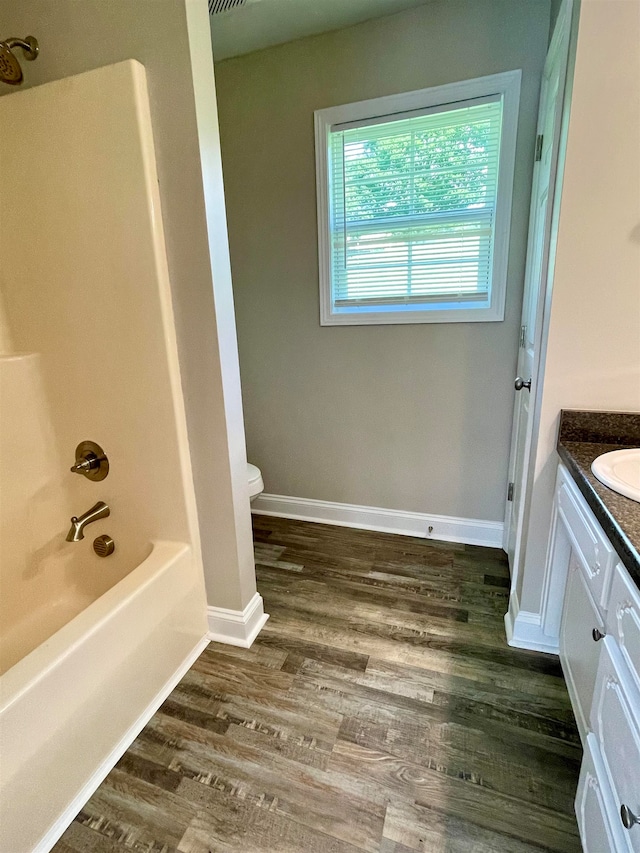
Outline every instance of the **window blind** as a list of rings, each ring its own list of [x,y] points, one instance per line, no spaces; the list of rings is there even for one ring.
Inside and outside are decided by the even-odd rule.
[[[502,97],[498,96],[407,114],[332,126],[329,135],[329,209],[331,252],[332,299],[335,307],[440,303],[489,303],[492,273],[492,256],[502,119]]]

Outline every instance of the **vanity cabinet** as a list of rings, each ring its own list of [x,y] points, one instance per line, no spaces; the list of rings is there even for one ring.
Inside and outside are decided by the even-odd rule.
[[[640,853],[640,780],[640,591],[623,565],[566,468],[560,464],[557,480],[548,571],[558,590],[558,578],[566,580],[560,627],[560,657],[584,749],[584,755],[576,798],[576,813],[584,850],[591,853]]]

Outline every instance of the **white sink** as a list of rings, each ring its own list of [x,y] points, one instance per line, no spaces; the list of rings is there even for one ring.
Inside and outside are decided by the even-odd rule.
[[[602,455],[595,459],[592,464],[591,469],[595,477],[606,486],[628,498],[640,502],[640,448],[615,450]]]

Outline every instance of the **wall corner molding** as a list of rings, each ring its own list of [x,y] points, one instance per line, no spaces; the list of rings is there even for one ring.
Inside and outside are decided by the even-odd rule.
[[[541,652],[557,656],[559,655],[559,638],[544,634],[541,614],[528,611],[521,610],[517,593],[512,591],[510,597],[508,610],[504,617],[508,645],[517,648]]]
[[[246,648],[250,648],[257,636],[264,626],[270,615],[264,613],[264,607],[262,597],[257,591],[243,611],[210,606],[206,609],[209,629],[208,639],[213,642],[217,642]]]
[[[252,504],[252,513],[293,519],[417,537],[427,539],[501,548],[503,535],[503,523],[490,521],[420,513],[270,494],[262,493]]]

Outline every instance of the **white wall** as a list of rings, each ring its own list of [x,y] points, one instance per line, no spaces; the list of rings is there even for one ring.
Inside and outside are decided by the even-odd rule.
[[[520,606],[524,611],[538,612],[548,536],[554,483],[558,459],[555,450],[560,408],[640,411],[640,0],[582,0],[556,255],[539,436],[535,453],[535,475]]]
[[[140,60],[147,72],[164,225],[190,445],[209,604],[234,609],[243,609],[256,591],[244,457],[244,443],[228,254],[224,231],[224,205],[220,167],[206,0],[55,0],[0,0],[0,20],[5,34],[34,35],[40,40],[41,54],[34,63],[24,62],[25,88],[130,58]],[[193,68],[200,77],[196,84],[207,91],[210,128],[200,126],[194,95]],[[202,155],[208,158],[209,202],[206,216],[199,142],[202,135],[206,149]],[[217,239],[213,247],[215,281],[212,272],[207,216],[215,221]],[[189,26],[194,37],[201,35],[197,47],[189,41]],[[0,85],[2,95],[12,91],[11,87]]]
[[[249,457],[262,468],[268,493],[502,522],[504,509],[538,96],[548,37],[550,10],[547,0],[439,0],[413,10],[218,63],[216,67],[224,169]],[[313,113],[316,109],[515,69],[523,68],[505,322],[353,327],[319,327]]]

